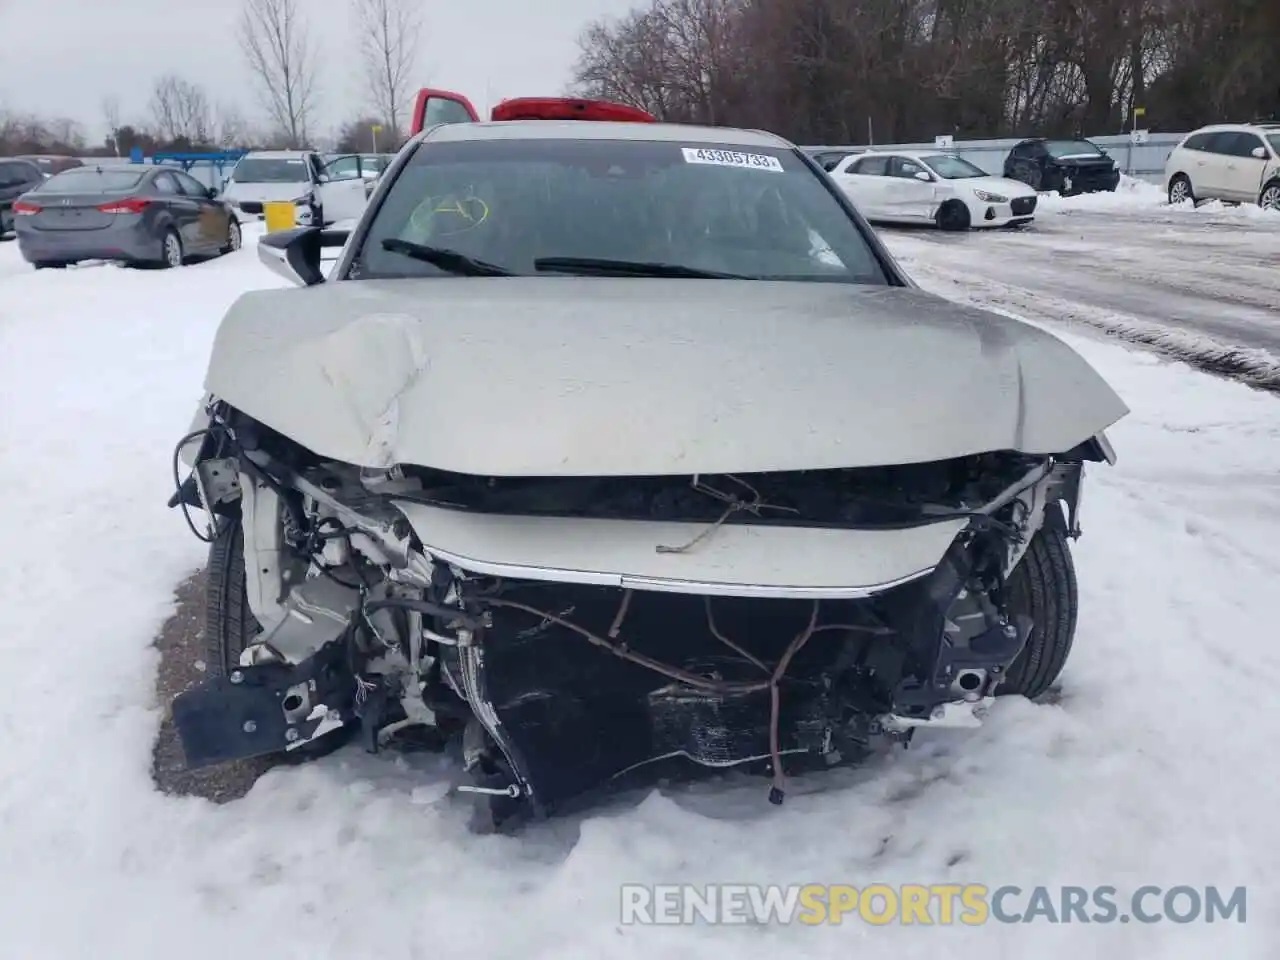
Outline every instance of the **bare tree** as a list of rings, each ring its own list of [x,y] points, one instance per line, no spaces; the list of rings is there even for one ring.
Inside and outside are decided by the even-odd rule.
[[[414,85],[414,73],[422,24],[422,6],[414,0],[353,0],[353,11],[356,17],[361,55],[369,98],[378,115],[391,125],[394,140],[401,128],[401,120]]]
[[[249,126],[237,105],[222,103],[217,106],[215,111],[214,134],[214,141],[226,149],[247,142],[251,137]]]
[[[237,30],[244,57],[257,82],[262,101],[273,123],[291,148],[303,146],[307,139],[316,102],[315,50],[301,15],[299,0],[245,0]]]
[[[108,96],[102,102],[102,109],[104,121],[107,129],[107,141],[117,157],[121,155],[121,151],[118,134],[121,126],[121,117],[118,97]]]
[[[153,122],[159,137],[171,141],[184,140],[190,143],[208,143],[212,134],[212,112],[208,98],[201,87],[175,74],[166,74],[158,79],[154,85],[150,108]]]

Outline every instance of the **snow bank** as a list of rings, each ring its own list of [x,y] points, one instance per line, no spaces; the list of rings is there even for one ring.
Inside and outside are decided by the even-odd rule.
[[[766,803],[767,783],[737,778],[655,793],[509,838],[467,836],[460,807],[431,799],[445,773],[437,760],[411,765],[349,750],[307,767],[272,771],[244,799],[224,806],[157,795],[149,779],[150,750],[162,710],[151,694],[156,660],[149,643],[170,608],[172,586],[202,561],[202,550],[166,505],[170,450],[190,418],[218,317],[242,289],[276,284],[248,250],[212,263],[159,274],[100,267],[61,272],[0,271],[0,523],[7,547],[0,559],[0,629],[9,681],[0,708],[0,921],[6,958],[373,958],[707,958],[1004,956],[1261,960],[1275,956],[1279,787],[1273,699],[1280,662],[1270,603],[1280,559],[1280,406],[1263,394],[1106,344],[1072,340],[1123,393],[1135,412],[1112,432],[1121,463],[1092,472],[1084,499],[1079,633],[1057,703],[1001,702],[983,729],[921,737],[913,749],[865,769],[803,780],[782,809]],[[1249,885],[1249,923],[886,927],[620,927],[619,883],[736,882],[1071,884]]]
[[[1207,201],[1198,205],[1188,202],[1170,205],[1165,187],[1123,174],[1115,192],[1100,192],[1064,197],[1055,191],[1041,193],[1036,214],[1084,212],[1148,213],[1157,208],[1173,213],[1194,215],[1199,214],[1227,214],[1247,219],[1280,217],[1277,211],[1265,210],[1254,204],[1227,205],[1219,201]]]

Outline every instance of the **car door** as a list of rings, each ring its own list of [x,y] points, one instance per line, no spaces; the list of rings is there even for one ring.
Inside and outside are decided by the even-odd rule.
[[[1231,152],[1234,147],[1235,133],[1227,131],[1210,133],[1202,149],[1193,159],[1188,174],[1192,181],[1193,191],[1198,199],[1227,199],[1229,190],[1228,164],[1232,159]]]
[[[201,247],[201,241],[199,225],[199,208],[194,200],[187,197],[181,189],[174,173],[166,170],[155,174],[152,179],[152,189],[157,196],[155,201],[163,204],[172,217],[186,251],[193,252]]]
[[[24,182],[20,173],[18,162],[0,160],[0,208],[7,210],[20,191],[21,186]]]
[[[1004,169],[1004,176],[1036,187],[1040,182],[1040,168],[1043,156],[1043,146],[1037,141],[1018,143],[1006,159]]]
[[[197,226],[196,233],[201,249],[208,251],[219,251],[226,245],[229,233],[230,212],[225,204],[211,196],[210,189],[188,174],[175,171],[173,174],[184,196],[197,205]]]
[[[1256,202],[1261,189],[1262,180],[1270,154],[1260,136],[1251,132],[1238,131],[1230,135],[1231,139],[1224,144],[1227,153],[1223,178],[1224,199],[1242,202]],[[1256,150],[1261,150],[1262,156],[1257,158],[1252,154]]]
[[[933,175],[919,161],[903,156],[894,156],[889,159],[885,181],[885,208],[894,219],[908,221],[930,220],[933,214],[935,188]],[[929,179],[921,179],[922,174]]]
[[[329,164],[322,166],[318,173],[316,190],[321,202],[326,223],[358,219],[363,213],[369,197],[369,182],[360,176],[358,165],[350,164],[350,158],[340,157]]]
[[[858,210],[867,218],[874,218],[883,215],[883,187],[888,158],[881,156],[851,156],[842,161],[833,173],[833,177]]]
[[[24,182],[18,169],[18,161],[8,162],[0,160],[0,238],[13,229],[13,216],[11,212],[13,203],[23,191]]]

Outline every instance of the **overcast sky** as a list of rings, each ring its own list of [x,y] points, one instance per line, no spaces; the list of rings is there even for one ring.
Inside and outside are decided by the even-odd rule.
[[[144,120],[155,77],[171,70],[204,87],[212,100],[239,104],[246,115],[259,120],[259,108],[234,35],[240,0],[0,0],[0,109],[77,119],[94,141],[104,134],[102,102],[109,95],[118,97],[124,122]],[[623,14],[639,0],[420,0],[425,11],[419,66],[421,84],[467,93],[479,109],[506,96],[557,95],[569,81],[579,32],[594,17]],[[351,0],[301,0],[315,42],[323,54],[320,75],[322,91],[317,125],[324,133],[359,112],[363,104],[359,64],[352,54]]]

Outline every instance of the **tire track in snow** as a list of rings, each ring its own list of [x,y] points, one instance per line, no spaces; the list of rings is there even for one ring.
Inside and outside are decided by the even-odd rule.
[[[1211,215],[1106,215],[1073,211],[1047,214],[1035,227],[1021,231],[948,235],[919,231],[883,230],[881,236],[921,286],[949,298],[1043,322],[1071,324],[1149,348],[1163,356],[1273,392],[1280,392],[1280,218],[1232,219]]]

